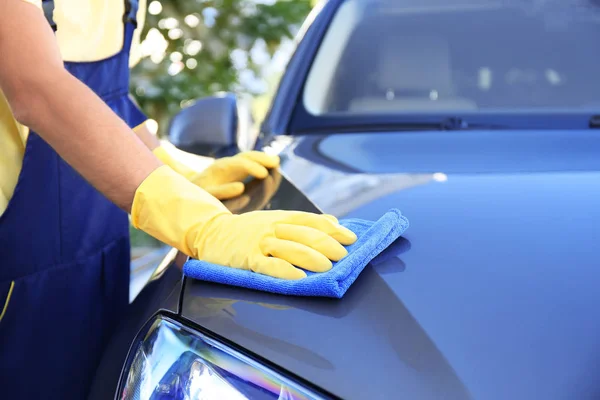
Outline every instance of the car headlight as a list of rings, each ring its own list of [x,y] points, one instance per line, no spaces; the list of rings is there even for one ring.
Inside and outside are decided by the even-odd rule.
[[[124,400],[166,400],[267,399],[292,400],[301,399],[321,399],[319,395],[265,366],[217,341],[183,326],[166,316],[159,316],[148,325],[132,348],[119,387],[119,399]]]

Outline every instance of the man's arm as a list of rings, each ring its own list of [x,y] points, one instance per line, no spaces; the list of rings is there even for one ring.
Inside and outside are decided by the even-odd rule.
[[[134,128],[134,132],[138,137],[145,145],[149,150],[153,151],[161,145],[160,141],[156,135],[156,134],[152,132],[148,126],[148,120],[142,124]]]
[[[356,235],[330,216],[290,211],[258,211],[235,216],[217,199],[167,166],[163,166],[131,129],[92,92],[64,69],[56,43],[43,15],[38,9],[19,0],[2,0],[0,18],[0,88],[6,95],[17,118],[39,134],[69,163],[91,183],[111,200],[132,214],[133,225],[190,256],[216,264],[249,270],[283,279],[300,279],[307,274],[293,265],[321,273],[332,267],[331,260],[338,261],[348,253],[342,245],[350,245],[356,241]]]
[[[150,173],[162,164],[124,122],[88,88],[65,70],[54,35],[41,11],[37,8],[20,0],[3,0],[0,22],[0,88],[6,96],[13,112],[18,121],[34,130],[89,182],[118,206],[129,212],[137,188]]]

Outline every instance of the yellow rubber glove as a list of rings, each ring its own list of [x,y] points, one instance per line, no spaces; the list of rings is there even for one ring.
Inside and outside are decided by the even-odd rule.
[[[295,211],[257,211],[239,215],[232,215],[221,202],[167,166],[161,166],[148,176],[137,189],[132,208],[132,222],[135,227],[195,258],[217,264],[244,269],[284,279],[300,279],[306,276],[305,272],[293,266],[316,272],[325,272],[333,266],[330,260],[338,261],[348,253],[342,245],[350,245],[356,241],[356,235],[339,224],[335,217]]]
[[[243,181],[250,176],[260,179],[265,179],[269,174],[268,169],[276,168],[279,164],[280,160],[278,156],[268,155],[259,151],[250,151],[241,153],[231,157],[226,157],[218,159],[211,165],[199,174],[189,180],[203,188],[214,196],[221,200],[233,198],[241,195],[244,191],[245,187]]]
[[[223,204],[232,212],[238,214],[264,209],[277,191],[281,182],[281,174],[276,168],[268,173],[270,174],[265,179],[252,181],[244,189],[244,193],[240,196],[231,199],[223,200]]]
[[[178,173],[182,175],[189,180],[199,174],[199,171],[176,159],[172,154],[168,152],[166,148],[161,145],[153,150],[153,154],[161,161],[165,164],[169,166]]]
[[[199,172],[172,157],[164,147],[160,146],[153,151],[153,152],[161,161],[191,181],[219,199],[230,199],[241,195],[244,191],[244,185],[243,181],[250,176],[260,179],[264,179],[268,176],[268,172],[267,168],[274,168],[278,166],[280,161],[278,156],[271,156],[259,151],[255,151],[243,152],[231,157],[226,157],[218,159],[203,171]]]

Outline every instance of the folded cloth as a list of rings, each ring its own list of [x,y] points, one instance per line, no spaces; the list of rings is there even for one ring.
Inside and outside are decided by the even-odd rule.
[[[391,209],[375,222],[358,219],[350,219],[340,220],[341,224],[356,233],[358,240],[353,244],[347,247],[348,255],[338,262],[334,263],[332,269],[323,273],[314,273],[306,270],[307,277],[300,280],[285,280],[264,275],[245,270],[228,267],[191,259],[184,264],[184,274],[190,278],[286,295],[326,297],[341,298],[369,262],[396,240],[409,226],[408,220],[396,209]]]

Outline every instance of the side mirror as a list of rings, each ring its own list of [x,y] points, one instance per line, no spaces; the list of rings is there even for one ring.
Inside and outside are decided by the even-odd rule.
[[[253,124],[250,112],[246,102],[240,102],[234,94],[228,93],[222,95],[209,97],[197,100],[180,111],[171,121],[168,132],[171,143],[181,150],[202,156],[219,157],[234,154],[242,150],[250,150],[255,144],[257,135],[253,135],[252,128]]]

